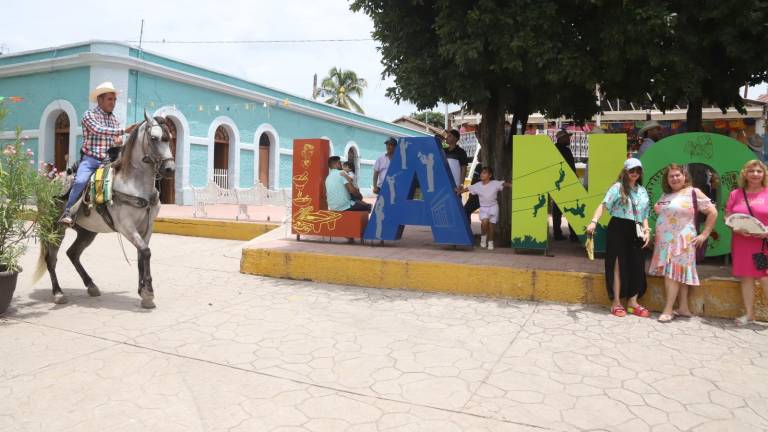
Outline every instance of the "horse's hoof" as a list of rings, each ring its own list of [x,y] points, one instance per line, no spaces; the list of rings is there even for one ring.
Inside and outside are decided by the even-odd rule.
[[[152,309],[156,307],[154,301],[154,297],[153,293],[148,292],[144,290],[140,290],[141,302],[141,307],[145,309]]]
[[[101,293],[98,287],[94,284],[90,284],[87,288],[87,293],[92,297],[97,297],[101,295]]]
[[[57,293],[53,295],[53,300],[55,304],[59,304],[59,305],[68,303],[67,302],[67,298],[66,298],[63,293]]]

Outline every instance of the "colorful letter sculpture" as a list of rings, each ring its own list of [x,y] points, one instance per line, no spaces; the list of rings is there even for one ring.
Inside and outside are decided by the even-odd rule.
[[[741,169],[746,162],[756,157],[744,144],[723,135],[708,133],[684,133],[670,136],[659,141],[643,154],[641,159],[644,169],[645,185],[651,197],[651,204],[655,203],[662,195],[663,170],[669,163],[686,164],[704,164],[718,176],[705,176],[702,180],[709,181],[709,186],[717,203],[718,215],[716,224],[707,245],[707,256],[718,256],[730,253],[731,232],[724,223],[724,209],[731,190],[738,187],[737,183]],[[652,211],[648,222],[652,228],[655,226],[656,214]],[[705,188],[694,179],[695,185],[705,190]]]
[[[443,151],[432,137],[417,137],[413,138],[400,138],[388,169],[364,236],[364,240],[395,240],[400,239],[405,225],[422,225],[431,227],[434,241],[439,244],[471,246],[473,242],[472,234],[459,197],[455,192],[455,185]],[[423,200],[413,200],[417,184],[417,179]]]
[[[325,180],[328,174],[329,141],[321,139],[294,139],[293,156],[292,217],[292,233],[297,234],[361,238],[365,229],[368,218],[367,212],[353,211],[344,211],[340,212],[328,210],[325,192]]]
[[[534,135],[514,136],[513,145],[512,216],[512,247],[522,249],[546,249],[548,240],[548,204],[550,199],[559,206],[564,216],[583,241],[586,227],[608,188],[614,183],[626,157],[626,136],[622,134],[589,135],[589,148],[588,191],[582,184],[549,137],[545,135]],[[599,226],[595,239],[595,250],[604,250],[604,229]],[[605,216],[600,220],[604,227],[609,217]]]

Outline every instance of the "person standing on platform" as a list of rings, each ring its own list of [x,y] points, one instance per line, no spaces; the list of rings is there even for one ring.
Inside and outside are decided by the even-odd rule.
[[[700,285],[696,267],[697,248],[706,242],[714,226],[717,216],[717,211],[707,196],[700,190],[692,186],[691,177],[681,165],[671,164],[663,170],[662,188],[664,193],[654,207],[657,216],[654,251],[648,274],[663,277],[666,290],[666,304],[658,320],[666,323],[677,317],[691,317],[688,302],[689,287]],[[705,226],[701,233],[697,233],[695,221],[699,211],[706,216]],[[677,299],[678,309],[672,310]]]
[[[374,164],[373,171],[373,191],[375,194],[379,194],[381,186],[386,176],[386,173],[394,153],[397,142],[394,138],[391,137],[385,141],[386,150],[384,154],[377,158]]]
[[[570,138],[571,134],[566,131],[561,129],[556,134],[556,147],[569,167],[576,173],[575,160],[570,147]],[[557,204],[553,204],[552,209],[552,215],[554,239],[559,241],[565,239],[562,232],[562,213]],[[578,242],[579,240],[572,227],[569,224],[569,237],[572,242]]]
[[[455,182],[455,187],[463,187],[469,159],[465,150],[458,145],[460,134],[457,130],[453,129],[447,132],[446,141],[448,145],[444,150],[446,158]]]
[[[608,296],[612,301],[611,312],[614,316],[624,317],[628,312],[641,317],[650,317],[650,312],[638,303],[638,298],[642,297],[646,290],[646,279],[644,258],[642,249],[647,248],[649,241],[649,227],[648,223],[649,203],[649,196],[642,184],[642,165],[639,159],[633,158],[626,160],[617,182],[610,187],[601,204],[596,210],[590,223],[585,230],[589,236],[595,232],[597,222],[606,209],[612,216],[607,228],[607,244],[605,256],[605,277]],[[627,308],[622,307],[621,298],[627,298]],[[643,235],[639,236],[638,228]]]
[[[480,178],[480,182],[470,185],[469,188],[461,186],[456,189],[458,193],[468,192],[473,195],[477,195],[480,203],[481,237],[480,247],[490,250],[494,250],[494,238],[495,224],[497,223],[499,210],[497,198],[500,191],[505,187],[510,187],[511,183],[498,180],[493,180],[493,172],[491,167],[485,167],[481,169]]]
[[[661,126],[656,120],[652,120],[645,123],[645,125],[639,130],[638,135],[643,138],[642,142],[637,153],[637,158],[639,158],[653,145],[662,138],[663,131]]]
[[[759,280],[764,294],[764,299],[768,302],[768,270],[757,268],[753,255],[764,252],[763,244],[768,238],[768,234],[749,234],[745,232],[734,230],[732,238],[732,276],[739,278],[746,315],[736,318],[735,323],[741,326],[752,323],[755,319],[754,308],[754,300],[755,280]],[[739,187],[731,192],[726,205],[725,213],[726,217],[735,214],[745,214],[753,216],[768,227],[768,176],[766,176],[766,165],[760,160],[749,160],[742,169],[738,181]]]

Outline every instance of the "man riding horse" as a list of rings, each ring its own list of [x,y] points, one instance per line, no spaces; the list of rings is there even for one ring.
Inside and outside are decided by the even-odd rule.
[[[89,99],[98,105],[85,112],[82,122],[83,130],[83,137],[82,156],[64,212],[60,220],[61,225],[72,226],[74,222],[72,211],[72,207],[76,202],[89,182],[90,178],[97,168],[109,158],[108,149],[120,145],[124,134],[130,134],[140,123],[132,124],[124,129],[120,128],[119,121],[113,113],[117,98],[117,91],[111,82],[104,82],[96,87],[91,93]]]
[[[98,106],[86,112],[83,119],[84,144],[82,148],[83,156],[75,174],[75,181],[68,198],[62,217],[59,231],[63,239],[67,227],[73,228],[78,235],[67,251],[67,255],[82,279],[90,296],[100,296],[100,290],[82,265],[80,258],[84,250],[91,244],[98,233],[109,233],[116,232],[136,247],[139,279],[138,292],[143,308],[154,308],[154,293],[150,264],[151,252],[149,246],[154,221],[159,212],[159,195],[154,182],[159,177],[170,178],[175,172],[174,156],[170,146],[171,135],[165,117],[152,117],[145,111],[143,121],[122,130],[112,112],[115,105],[116,91],[111,83],[107,82],[98,86],[91,94],[91,99],[97,102]],[[102,203],[97,199],[91,199],[85,204],[73,207],[89,184],[91,175],[108,157],[109,149],[122,142],[122,134],[131,133],[116,160],[112,165],[111,188],[110,199]],[[58,305],[68,302],[56,275],[57,256],[61,241],[40,241],[40,257],[32,281],[36,281],[47,271],[51,278],[53,299]]]

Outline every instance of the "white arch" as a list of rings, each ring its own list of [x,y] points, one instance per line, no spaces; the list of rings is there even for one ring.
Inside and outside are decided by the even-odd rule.
[[[176,169],[175,185],[176,193],[176,204],[183,203],[183,190],[190,187],[189,180],[190,175],[189,170],[190,163],[189,159],[190,147],[190,129],[188,121],[185,115],[174,106],[164,106],[152,113],[153,117],[158,116],[163,116],[171,119],[176,127],[177,134],[176,141],[176,153],[175,157]]]
[[[228,157],[228,184],[229,188],[234,188],[239,187],[240,138],[238,127],[230,117],[226,116],[219,116],[212,121],[209,127],[208,136],[209,145],[208,146],[208,166],[207,178],[212,179],[213,167],[215,131],[220,126],[224,126],[228,131],[230,139],[230,149]]]
[[[270,189],[279,189],[279,164],[280,153],[279,134],[271,124],[265,123],[258,126],[254,134],[255,157],[254,158],[254,180],[259,181],[258,169],[260,162],[259,141],[262,134],[266,133],[270,141],[269,181],[269,185],[263,185]]]
[[[79,154],[78,143],[77,137],[82,134],[82,128],[78,126],[79,122],[79,118],[73,105],[68,101],[63,99],[59,99],[48,104],[41,115],[38,132],[38,161],[45,161],[49,159],[53,160],[55,151],[55,123],[58,116],[61,112],[66,113],[69,118],[70,125],[69,140],[69,146],[68,144],[70,158],[69,163],[75,162],[74,156]]]
[[[359,147],[355,141],[349,141],[346,145],[344,151],[344,158],[347,158],[349,153],[349,149],[354,149],[356,154],[355,163],[355,171],[356,179],[360,172],[360,162],[361,156]]]

